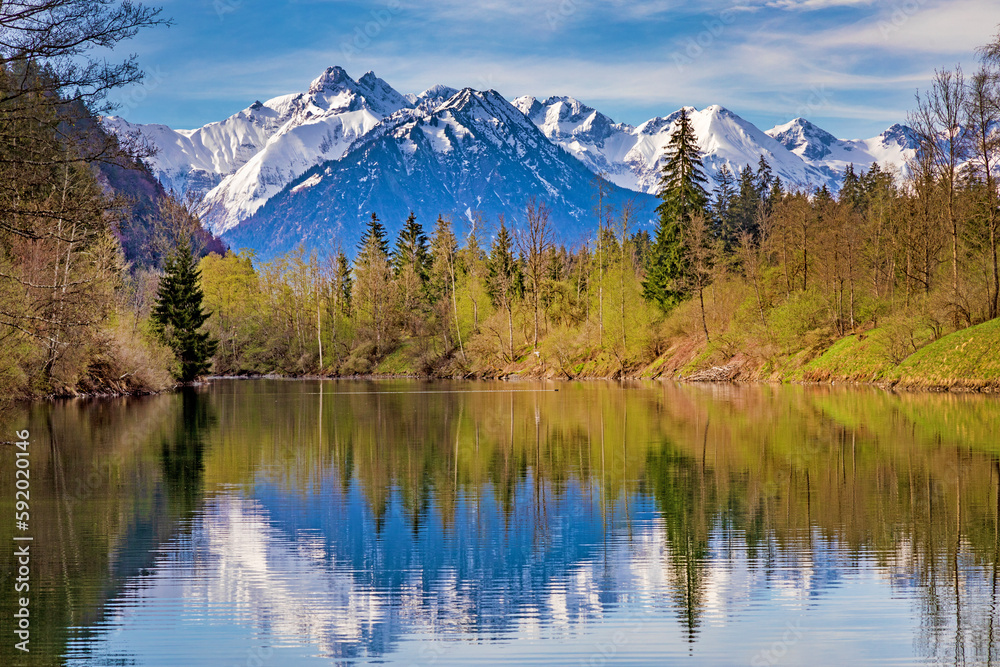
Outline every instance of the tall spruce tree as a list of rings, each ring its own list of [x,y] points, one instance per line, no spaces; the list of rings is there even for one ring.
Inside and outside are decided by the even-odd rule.
[[[523,277],[519,262],[514,254],[513,239],[501,215],[499,229],[492,245],[487,261],[487,290],[493,304],[506,313],[508,322],[508,360],[514,360],[513,325],[513,303],[523,294]]]
[[[386,230],[374,211],[370,219],[366,225],[366,232],[357,246],[359,251],[358,262],[368,260],[373,253],[379,255],[384,258],[388,258],[389,254],[389,249]]]
[[[165,275],[161,279],[151,317],[154,329],[167,346],[173,350],[178,363],[173,375],[181,382],[189,382],[208,372],[212,356],[216,350],[218,341],[211,338],[208,332],[198,331],[210,315],[202,309],[203,293],[199,284],[200,272],[197,267],[197,261],[193,255],[189,239],[182,239],[164,262]]]
[[[334,299],[341,315],[345,317],[350,317],[352,312],[351,301],[352,303],[352,279],[349,261],[344,252],[340,251],[336,255],[334,275]]]
[[[724,163],[713,178],[715,185],[711,206],[711,219],[713,236],[725,242],[728,248],[731,240],[736,238],[732,209],[736,193],[735,186],[736,180],[728,166]]]
[[[686,294],[685,278],[689,271],[689,259],[683,236],[683,228],[695,216],[704,214],[708,201],[708,195],[704,187],[706,181],[700,149],[686,109],[682,109],[677,128],[672,135],[666,149],[667,160],[662,169],[659,195],[662,201],[657,210],[660,216],[647,279],[643,284],[643,294],[646,299],[655,302],[665,311],[675,306]]]
[[[358,247],[359,251],[354,264],[355,277],[353,297],[354,310],[366,324],[370,325],[375,343],[375,356],[383,354],[389,338],[389,320],[395,295],[392,290],[392,269],[389,259],[385,228],[373,211],[365,233]]]
[[[758,197],[766,206],[768,197],[774,182],[774,178],[772,169],[762,154],[759,158],[757,171],[754,177]]]
[[[398,236],[395,249],[392,258],[392,263],[397,278],[406,266],[411,266],[422,283],[427,282],[429,265],[428,241],[421,224],[416,220],[415,213],[411,211]]]

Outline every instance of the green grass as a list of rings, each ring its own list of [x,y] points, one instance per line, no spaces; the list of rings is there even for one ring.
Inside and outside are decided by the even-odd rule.
[[[922,348],[907,358],[893,370],[891,377],[905,386],[981,388],[1000,385],[1000,319],[996,319],[952,333]]]
[[[415,375],[419,372],[415,369],[411,353],[412,345],[404,344],[380,361],[376,367],[374,373],[378,375]]]
[[[871,382],[883,379],[892,371],[894,364],[889,360],[879,339],[878,329],[866,334],[855,334],[844,337],[836,342],[820,356],[807,363],[802,369],[802,378],[806,380],[821,381],[836,379]]]

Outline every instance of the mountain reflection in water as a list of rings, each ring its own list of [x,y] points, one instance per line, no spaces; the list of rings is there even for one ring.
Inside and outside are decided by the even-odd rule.
[[[1000,403],[994,397],[888,393],[866,389],[589,383],[338,382],[334,381],[226,381],[164,397],[31,405],[5,417],[4,429],[30,428],[33,434],[32,489],[36,535],[33,652],[24,657],[3,646],[4,664],[140,665],[483,664],[659,664],[694,658],[698,664],[991,663],[997,660],[998,466]],[[4,605],[14,605],[12,586],[4,580]]]

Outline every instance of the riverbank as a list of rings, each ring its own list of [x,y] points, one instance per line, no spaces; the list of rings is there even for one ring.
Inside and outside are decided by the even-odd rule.
[[[651,360],[625,363],[606,352],[569,360],[530,352],[515,362],[497,366],[476,368],[469,374],[454,373],[455,365],[444,365],[438,373],[424,374],[425,378],[465,376],[488,378],[603,379],[668,379],[690,382],[739,382],[848,384],[871,385],[894,389],[969,392],[1000,392],[1000,318],[978,325],[957,331],[918,347],[911,336],[895,328],[892,324],[848,335],[824,345],[768,356],[728,351],[725,341],[707,342],[702,338],[691,336],[675,338],[668,343],[666,351]],[[396,353],[375,369],[387,371],[384,375],[421,376],[414,371],[405,372],[404,355]]]
[[[876,386],[888,389],[915,391],[1000,392],[1000,318],[949,334],[903,355],[898,332],[889,325],[845,336],[827,345],[768,357],[740,352],[728,354],[724,340],[707,344],[703,337],[689,336],[672,338],[656,358],[625,362],[606,352],[566,359],[557,355],[528,352],[510,364],[469,364],[456,352],[442,359],[429,370],[421,370],[405,342],[374,366],[373,373],[345,375],[325,374],[256,374],[211,376],[207,379],[481,379],[618,380],[627,379],[705,382],[848,384]],[[176,389],[182,385],[131,386],[120,380],[101,387],[92,386],[88,389],[22,399],[103,398],[154,394]]]

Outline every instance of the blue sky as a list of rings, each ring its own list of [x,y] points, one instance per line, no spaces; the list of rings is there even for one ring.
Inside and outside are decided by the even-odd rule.
[[[137,54],[148,78],[143,86],[116,92],[120,115],[132,121],[190,128],[227,117],[257,100],[302,90],[329,65],[342,65],[355,79],[370,69],[401,92],[419,92],[439,82],[455,87],[494,88],[510,100],[519,95],[572,95],[620,121],[636,124],[684,105],[723,105],[764,129],[802,115],[844,139],[874,136],[894,122],[904,122],[917,90],[927,88],[935,68],[950,68],[961,62],[968,73],[976,68],[974,49],[996,35],[1000,9],[992,0],[746,0],[687,3],[676,0],[374,0],[163,0],[159,3],[175,25],[148,31],[121,47]]]

